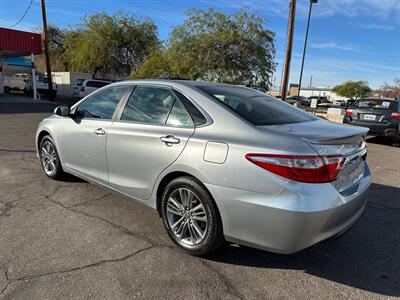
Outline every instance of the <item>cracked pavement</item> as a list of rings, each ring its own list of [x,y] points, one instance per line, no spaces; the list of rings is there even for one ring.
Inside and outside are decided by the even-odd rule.
[[[66,181],[53,181],[44,175],[34,152],[34,135],[37,123],[49,113],[35,113],[1,114],[0,106],[0,299],[73,298],[119,299],[134,298],[156,298],[175,299],[180,298],[267,299],[298,298],[302,299],[319,298],[332,299],[345,298],[372,299],[400,297],[400,149],[383,144],[377,139],[370,140],[368,159],[373,174],[374,182],[369,193],[369,204],[361,220],[350,230],[341,237],[329,240],[294,255],[278,255],[236,245],[225,245],[214,253],[204,258],[192,257],[179,251],[169,239],[157,214],[149,209],[120,197],[73,177]]]

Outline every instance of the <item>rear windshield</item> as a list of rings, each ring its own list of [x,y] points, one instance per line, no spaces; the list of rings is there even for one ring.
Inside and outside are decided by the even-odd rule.
[[[380,99],[359,99],[353,103],[351,107],[354,108],[366,109],[370,108],[370,109],[391,110],[395,110],[396,108],[397,102],[388,100]]]
[[[84,81],[84,79],[77,79],[76,82],[76,86],[82,86],[82,85]]]
[[[100,88],[109,84],[109,82],[95,81],[88,81],[86,84],[87,87],[93,87]]]
[[[220,102],[228,108],[236,113],[249,122],[256,126],[271,125],[277,125],[293,123],[297,123],[311,121],[319,119],[282,101],[251,89],[232,86],[206,85],[196,86],[204,92]]]

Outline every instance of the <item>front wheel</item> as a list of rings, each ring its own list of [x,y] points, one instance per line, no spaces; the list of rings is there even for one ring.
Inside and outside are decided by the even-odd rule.
[[[166,229],[172,241],[186,252],[196,256],[204,255],[214,250],[223,242],[222,223],[216,206],[213,200],[203,185],[195,179],[191,177],[180,177],[171,181],[165,189],[162,196],[161,211],[161,215]]]
[[[47,176],[53,179],[61,179],[65,174],[62,168],[59,156],[56,149],[55,144],[53,140],[50,135],[48,135],[43,137],[40,143],[39,154],[43,170]]]

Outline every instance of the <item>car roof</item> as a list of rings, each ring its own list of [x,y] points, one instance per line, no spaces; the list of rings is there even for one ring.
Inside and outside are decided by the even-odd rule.
[[[90,79],[84,79],[84,81],[89,81],[104,82],[109,82],[112,83],[110,81],[104,80]],[[79,80],[83,80],[81,79],[76,79]]]
[[[121,81],[113,83],[113,85],[126,84],[152,84],[167,85],[173,87],[185,86],[186,87],[196,87],[213,86],[217,86],[224,87],[222,86],[231,87],[237,87],[250,90],[255,91],[254,89],[244,86],[237,85],[224,83],[213,82],[201,81],[190,80],[174,79],[138,79],[134,80],[129,80]]]
[[[358,99],[355,101],[362,100],[368,100],[383,101],[398,101],[394,98],[382,97],[364,97],[359,99]]]

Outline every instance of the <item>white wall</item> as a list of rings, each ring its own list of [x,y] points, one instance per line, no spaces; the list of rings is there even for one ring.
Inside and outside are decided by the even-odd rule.
[[[340,100],[346,100],[347,98],[339,96],[337,94],[330,90],[326,90],[310,89],[301,89],[300,91],[300,95],[309,98],[307,97],[316,96],[327,97],[328,100],[332,102]]]
[[[87,73],[69,72],[52,72],[52,76],[53,80],[57,83],[57,94],[63,96],[71,96],[72,94],[72,87],[77,79],[91,79],[92,75]]]

